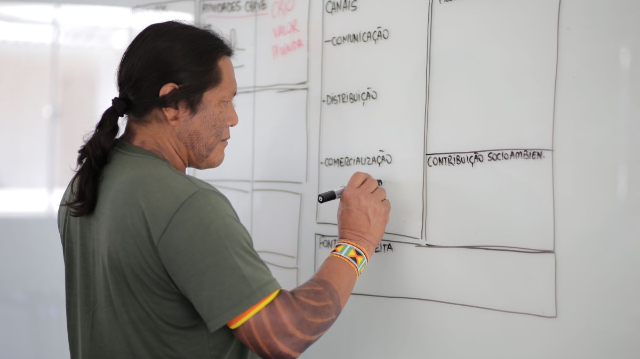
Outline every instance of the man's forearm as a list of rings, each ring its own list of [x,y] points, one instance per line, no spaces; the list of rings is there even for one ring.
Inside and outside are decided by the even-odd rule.
[[[356,282],[356,276],[352,267],[340,259],[330,256],[315,275],[307,282],[291,291],[281,291],[274,300],[240,327],[234,331],[235,335],[253,351],[263,358],[296,358],[325,333],[335,321],[346,303]]]

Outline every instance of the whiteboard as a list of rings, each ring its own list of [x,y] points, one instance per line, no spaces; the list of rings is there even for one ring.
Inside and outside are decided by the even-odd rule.
[[[302,357],[429,358],[637,358],[640,351],[640,312],[636,304],[640,298],[639,225],[640,201],[640,69],[637,59],[640,52],[640,3],[633,1],[501,1],[437,0],[430,3],[430,12],[420,14],[422,22],[429,21],[429,56],[425,154],[446,156],[486,150],[510,150],[530,149],[543,150],[537,159],[488,161],[489,151],[482,153],[485,163],[430,167],[425,162],[425,229],[419,241],[386,233],[383,244],[391,244],[394,252],[380,248],[356,285],[355,292],[335,326]],[[303,226],[303,233],[314,238],[314,265],[319,265],[336,234],[329,226]],[[310,8],[326,12],[312,20],[310,37],[326,41],[321,29],[327,17],[325,1]],[[386,4],[387,18],[407,18],[407,12]],[[372,3],[382,7],[382,1],[357,1],[358,11]],[[390,197],[393,211],[402,204]],[[350,19],[350,12],[340,11],[337,16]],[[416,49],[421,45],[407,41],[406,46]],[[407,1],[419,9],[423,1]],[[305,241],[300,253],[305,253],[310,246]],[[324,114],[316,116],[322,129]],[[310,67],[321,66],[310,57]],[[362,28],[369,23],[350,24]],[[322,84],[322,73],[315,78]]]
[[[290,286],[306,281],[321,264],[337,239],[336,214],[338,202],[316,203],[316,194],[345,184],[353,171],[366,171],[383,181],[393,208],[388,230],[336,325],[301,357],[306,358],[470,358],[635,358],[640,351],[639,286],[640,223],[640,140],[640,72],[636,59],[640,50],[640,5],[633,1],[521,0],[408,0],[390,3],[379,0],[337,1],[308,1],[308,64],[297,63],[282,74],[309,71],[302,83],[292,86],[293,81],[275,81],[269,86],[253,83],[252,91],[270,96],[292,87],[306,92],[306,99],[292,100],[289,120],[277,114],[280,104],[263,113],[254,105],[251,178],[253,223],[273,215],[267,209],[256,209],[256,194],[296,193],[301,201],[276,200],[291,217],[286,223],[295,224],[293,207],[300,206],[297,244],[273,234],[257,240],[261,256],[280,281]],[[265,159],[289,157],[287,167],[268,173],[280,164]],[[280,74],[277,66],[261,61],[262,66]],[[292,116],[305,105],[306,116]],[[257,134],[266,129],[274,130],[263,137]],[[283,225],[282,234],[294,233]],[[304,160],[291,158],[304,152]]]
[[[254,247],[259,253],[265,251],[284,256],[295,258],[298,252],[297,248],[299,232],[300,210],[300,195],[296,193],[276,190],[254,190],[253,217],[253,233]]]
[[[280,90],[259,91],[255,95],[255,147],[253,180],[267,182],[289,182],[304,183],[307,178],[307,139],[308,135],[307,120],[307,89],[286,89]]]

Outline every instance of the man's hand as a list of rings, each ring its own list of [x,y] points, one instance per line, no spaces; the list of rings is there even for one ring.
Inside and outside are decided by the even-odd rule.
[[[370,256],[381,240],[386,226],[389,219],[390,203],[386,198],[386,193],[385,189],[378,186],[378,182],[370,175],[365,173],[357,172],[351,178],[340,199],[340,203],[338,211],[338,220],[339,238],[350,240],[362,245]]]

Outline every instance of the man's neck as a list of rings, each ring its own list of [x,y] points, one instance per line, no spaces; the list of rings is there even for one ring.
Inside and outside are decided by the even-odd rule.
[[[121,137],[121,139],[136,146],[152,152],[157,155],[167,160],[174,168],[184,174],[188,165],[188,152],[185,146],[180,143],[171,129],[167,125],[159,123],[155,121],[151,121],[143,125],[135,125],[128,122],[125,132]]]

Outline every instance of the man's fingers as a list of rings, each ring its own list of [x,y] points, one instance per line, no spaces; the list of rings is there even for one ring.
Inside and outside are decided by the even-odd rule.
[[[391,208],[390,201],[388,199],[384,199],[382,202],[382,203],[387,209],[388,214],[391,210]],[[389,218],[387,214],[387,223],[389,219]]]
[[[360,187],[361,189],[367,193],[373,193],[378,188],[378,184],[377,180],[370,176],[369,176]]]
[[[359,172],[355,172],[352,176],[347,185],[347,187],[353,187],[357,188],[361,186],[368,178],[372,178],[372,176],[366,173]]]
[[[382,201],[386,199],[386,191],[385,189],[381,187],[377,187],[373,192],[372,195],[373,193],[374,198],[380,201]]]

